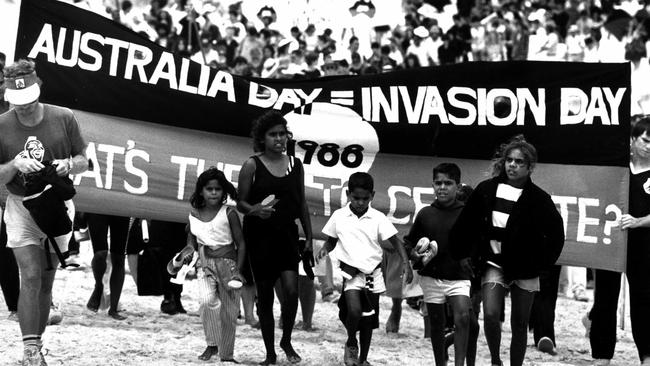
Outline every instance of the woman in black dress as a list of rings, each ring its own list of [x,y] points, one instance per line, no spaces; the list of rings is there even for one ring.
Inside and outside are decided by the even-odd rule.
[[[298,305],[298,266],[301,256],[298,246],[298,230],[295,220],[300,219],[306,239],[305,252],[309,255],[312,250],[312,235],[310,219],[304,191],[304,171],[300,160],[285,153],[290,134],[287,128],[287,122],[278,111],[270,111],[263,115],[253,123],[252,134],[256,154],[247,160],[243,165],[238,178],[239,200],[236,207],[244,214],[243,229],[246,243],[249,247],[248,256],[258,296],[258,309],[262,334],[266,349],[266,359],[259,364],[264,365],[275,364],[277,358],[274,346],[274,319],[273,315],[274,285],[279,278],[281,282],[283,297],[281,311],[283,333],[280,345],[290,363],[297,363],[302,360],[291,345],[291,336]]]

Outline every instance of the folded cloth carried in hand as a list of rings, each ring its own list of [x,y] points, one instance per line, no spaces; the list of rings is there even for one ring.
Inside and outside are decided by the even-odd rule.
[[[45,167],[39,171],[24,175],[25,187],[25,195],[23,199],[23,205],[29,212],[34,221],[48,238],[46,248],[49,252],[49,244],[53,247],[62,267],[70,266],[64,261],[68,254],[60,251],[56,238],[72,232],[72,224],[65,201],[71,199],[76,193],[72,181],[67,177],[58,176],[55,165],[48,161],[44,161]],[[48,270],[54,269],[50,258],[46,255]],[[74,267],[79,264],[69,264]]]

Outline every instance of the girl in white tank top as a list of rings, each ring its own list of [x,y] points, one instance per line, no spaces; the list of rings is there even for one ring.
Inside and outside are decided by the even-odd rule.
[[[201,317],[205,332],[207,348],[198,358],[205,361],[218,354],[222,362],[234,362],[234,347],[236,324],[239,308],[240,295],[238,288],[242,286],[243,280],[241,272],[245,256],[245,245],[238,214],[234,209],[224,205],[229,197],[234,200],[237,198],[235,188],[218,169],[211,167],[198,177],[195,190],[190,199],[192,210],[189,215],[190,231],[188,238],[188,245],[199,251],[202,271],[198,271],[201,299]]]

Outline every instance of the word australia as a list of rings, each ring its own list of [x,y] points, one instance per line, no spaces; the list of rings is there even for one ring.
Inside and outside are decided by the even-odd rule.
[[[97,72],[102,69],[107,69],[110,76],[123,78],[127,80],[138,80],[142,83],[167,86],[172,89],[188,93],[211,97],[216,97],[219,93],[219,98],[232,102],[236,102],[233,75],[223,71],[216,71],[205,65],[200,65],[199,78],[190,75],[190,65],[194,70],[198,64],[186,58],[180,59],[180,65],[177,64],[178,58],[171,53],[165,51],[161,52],[159,57],[154,57],[154,52],[148,47],[138,44],[89,32],[82,32],[76,29],[69,33],[65,27],[59,27],[56,41],[52,24],[44,23],[39,36],[28,54],[28,58],[35,58],[41,54],[45,55],[48,62],[67,67],[78,67],[87,71]]]

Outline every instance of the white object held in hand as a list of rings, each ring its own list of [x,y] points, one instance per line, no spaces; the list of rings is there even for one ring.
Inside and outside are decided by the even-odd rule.
[[[436,256],[438,251],[438,247],[437,243],[434,239],[432,242],[431,240],[427,246],[427,249],[424,254],[422,261],[424,266],[425,266]]]
[[[420,238],[417,243],[415,248],[417,252],[417,253],[422,254],[427,250],[429,245],[430,241],[428,238],[424,237]]]
[[[170,282],[181,285],[185,282],[185,279],[188,273],[195,265],[199,257],[198,253],[194,252],[193,254],[192,261],[188,264],[184,264],[178,272],[176,276],[170,279]]]
[[[425,266],[437,255],[438,250],[438,246],[436,240],[430,241],[427,237],[422,237],[417,243],[415,248],[418,253],[422,255],[422,265]]]
[[[261,201],[261,205],[267,207],[271,207],[276,203],[278,202],[278,199],[276,199],[274,194],[272,194],[268,196]]]

